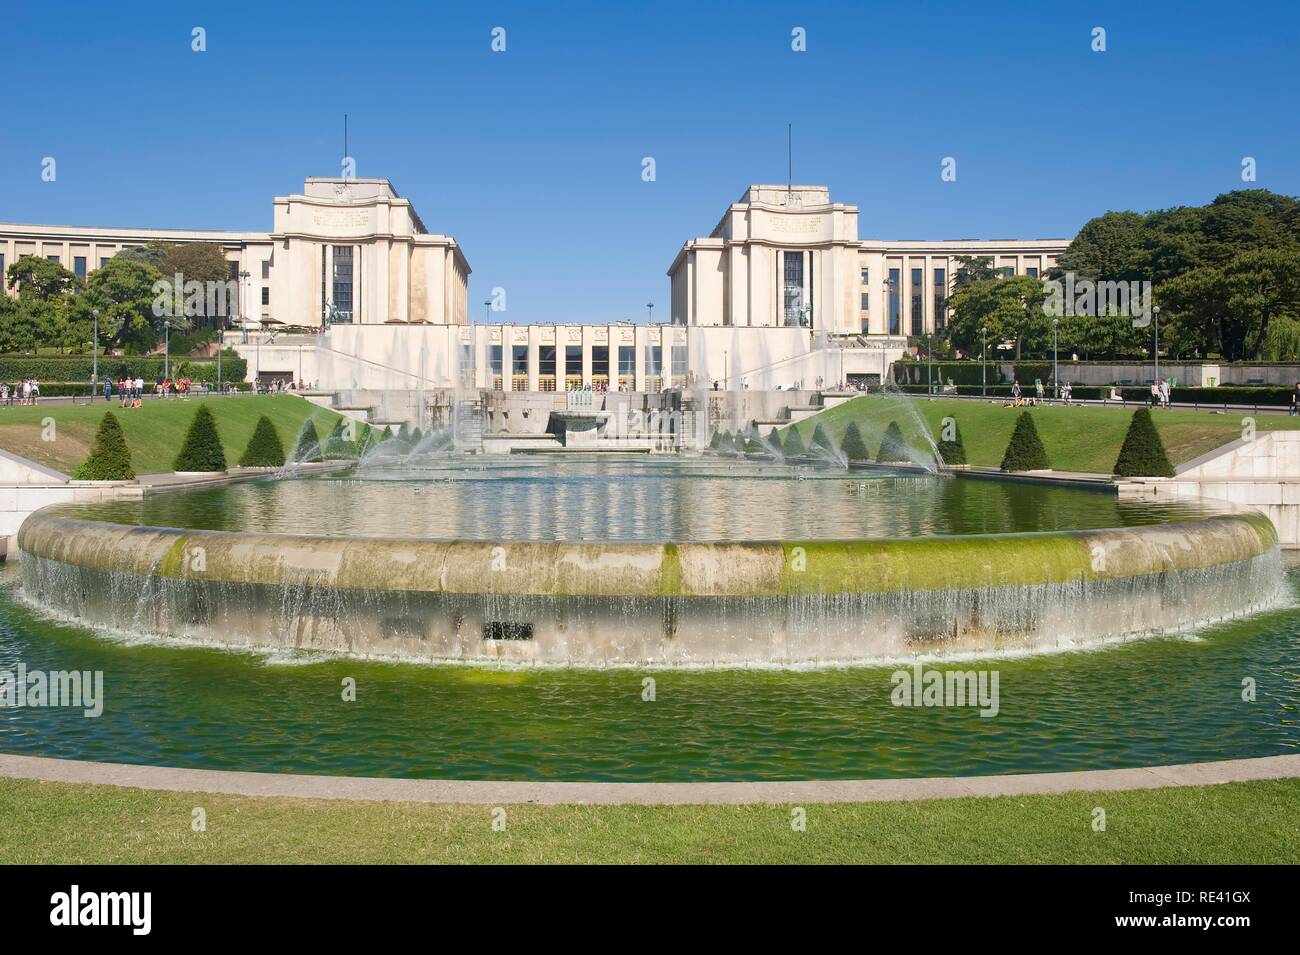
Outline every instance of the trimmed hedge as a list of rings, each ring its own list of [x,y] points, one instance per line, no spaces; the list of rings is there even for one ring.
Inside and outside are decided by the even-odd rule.
[[[34,378],[39,381],[74,383],[90,382],[93,369],[93,356],[34,356],[0,355],[0,381],[20,381],[25,378]],[[163,356],[114,356],[101,354],[99,358],[100,379],[111,377],[114,381],[128,374],[145,379],[150,384],[163,378],[164,360]],[[217,365],[215,359],[195,359],[174,355],[169,360],[173,375],[179,370],[197,382],[216,383]],[[243,381],[247,372],[247,361],[228,347],[222,354],[222,381]]]
[[[244,467],[282,467],[285,462],[285,455],[282,443],[274,426],[268,417],[264,415],[259,417],[253,434],[238,463]]]
[[[320,462],[322,458],[321,453],[320,440],[313,419],[309,418],[304,421],[291,459],[297,463]]]
[[[840,451],[851,461],[865,461],[870,460],[870,453],[862,437],[856,422],[850,422],[846,428],[841,441]]]
[[[788,458],[804,456],[807,452],[805,445],[797,429],[792,426],[787,431],[782,449],[784,456]]]
[[[222,472],[226,470],[226,461],[214,418],[206,404],[200,404],[192,420],[172,469],[179,472]]]
[[[72,476],[75,480],[107,480],[111,481],[132,480],[136,477],[132,467],[130,453],[117,417],[111,411],[105,413],[98,427],[94,444],[90,455],[76,470]]]
[[[833,455],[837,454],[837,449],[820,421],[815,427],[812,439],[812,446],[823,450]]]
[[[878,463],[903,463],[912,461],[901,431],[895,420],[891,421],[884,434],[876,459]]]
[[[1124,441],[1115,464],[1113,474],[1124,477],[1174,477],[1175,473],[1154,423],[1149,409],[1143,408],[1134,412]]]
[[[1001,463],[1001,470],[1009,472],[1037,470],[1045,470],[1050,467],[1045,450],[1039,436],[1031,414],[1026,410],[1018,416],[1015,428]]]
[[[954,417],[952,421],[953,429],[953,440],[941,440],[937,442],[937,450],[944,464],[949,465],[967,465],[966,453],[959,426]]]

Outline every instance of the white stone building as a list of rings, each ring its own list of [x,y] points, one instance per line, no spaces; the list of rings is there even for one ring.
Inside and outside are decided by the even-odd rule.
[[[846,381],[877,382],[906,346],[907,338],[941,330],[959,255],[985,255],[1006,274],[1040,274],[1052,267],[1069,240],[894,242],[858,239],[858,207],[834,202],[825,186],[752,185],[732,204],[710,236],[687,240],[671,265],[670,321],[662,324],[477,324],[467,304],[468,262],[453,237],[428,232],[412,204],[383,179],[308,178],[301,193],[273,198],[273,231],[248,233],[0,224],[0,269],[24,255],[45,255],[84,277],[119,251],[155,239],[173,242],[213,242],[221,246],[239,288],[237,315],[262,329],[236,345],[250,363],[250,377],[296,379],[323,390],[425,390],[458,386],[512,392],[548,392],[580,389],[649,392],[684,386],[745,390],[829,386]]]

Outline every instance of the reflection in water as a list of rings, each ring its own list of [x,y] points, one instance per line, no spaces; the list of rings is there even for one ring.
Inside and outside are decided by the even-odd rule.
[[[152,495],[142,501],[75,506],[76,514],[103,520],[217,530],[445,539],[604,541],[843,539],[1062,530],[1158,523],[1202,513],[1211,505],[1164,502],[1119,502],[1113,493],[991,481],[788,467],[771,463],[627,456],[457,460],[418,470],[378,471],[285,480],[262,480],[213,489]]]

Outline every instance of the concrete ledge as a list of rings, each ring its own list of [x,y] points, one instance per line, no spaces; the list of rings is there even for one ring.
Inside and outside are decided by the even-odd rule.
[[[340,800],[486,804],[602,805],[783,804],[869,802],[1035,795],[1090,791],[1115,791],[1197,786],[1300,777],[1300,754],[1180,765],[1037,774],[873,780],[709,783],[591,783],[433,780],[297,775],[145,766],[0,754],[0,777],[80,784],[107,785],[165,791]]]

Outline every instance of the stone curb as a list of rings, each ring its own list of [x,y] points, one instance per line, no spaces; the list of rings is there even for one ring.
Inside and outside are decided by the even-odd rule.
[[[477,804],[611,805],[780,804],[871,802],[1033,795],[1214,785],[1226,783],[1300,777],[1300,754],[1165,766],[1020,775],[836,781],[665,783],[617,783],[437,780],[297,775],[146,766],[0,754],[0,777],[139,788],[151,790],[316,799]]]

